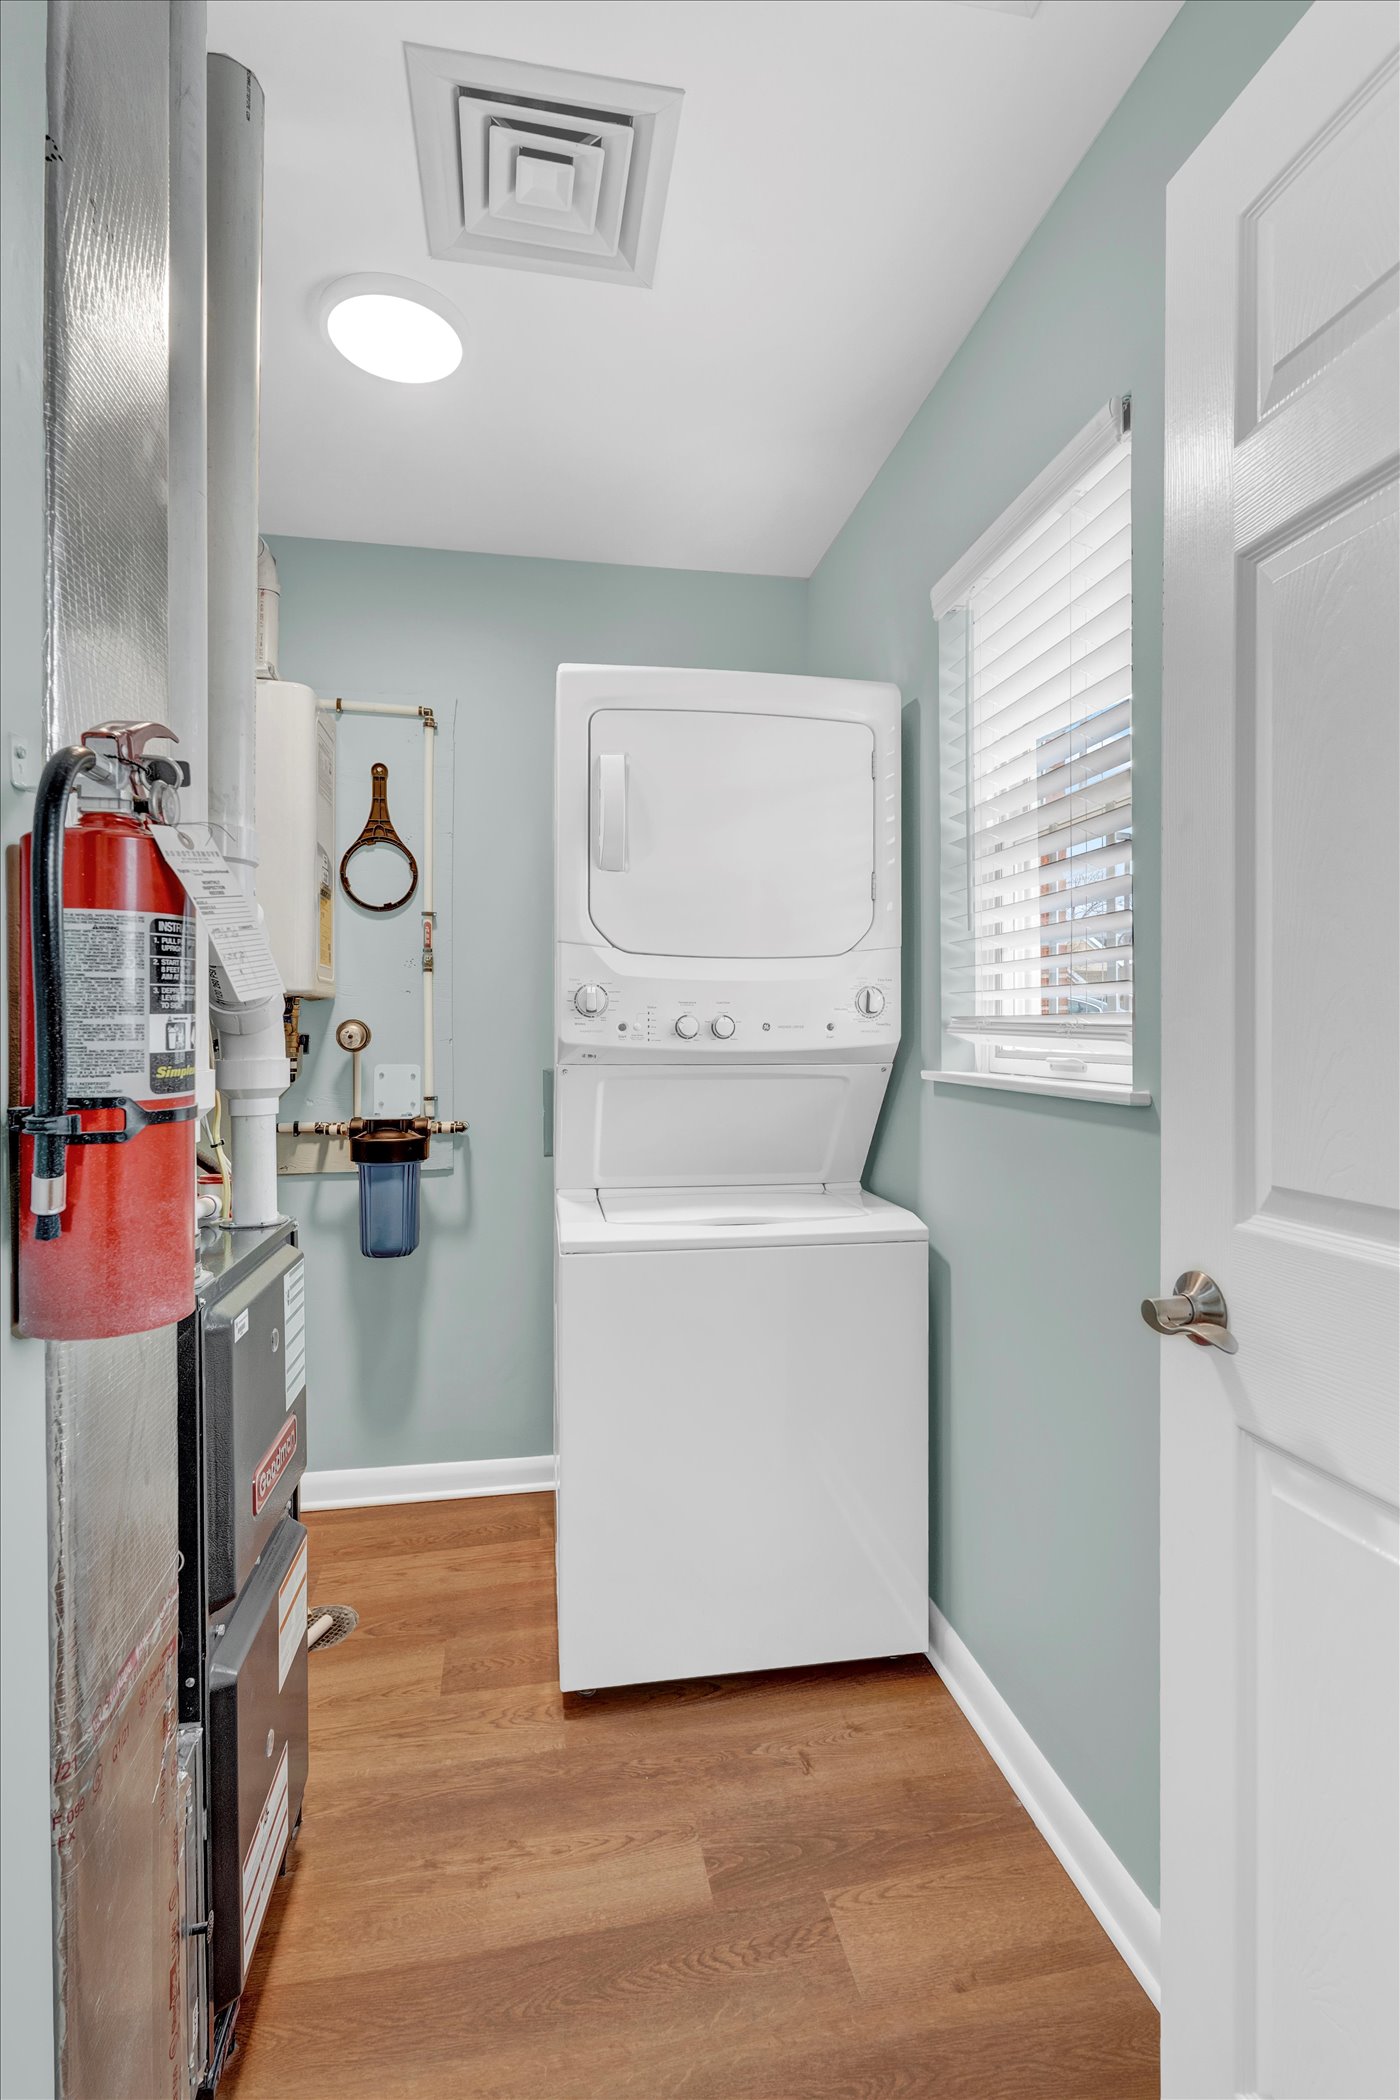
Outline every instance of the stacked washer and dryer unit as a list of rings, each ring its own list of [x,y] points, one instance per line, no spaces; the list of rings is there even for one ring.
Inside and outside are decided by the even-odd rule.
[[[918,1652],[927,1647],[927,1234],[922,1222],[859,1185],[900,1033],[900,766],[898,689],[855,681],[687,670],[562,666],[558,676],[556,768],[556,1445],[559,1460],[558,1603],[561,1683],[565,1691]]]

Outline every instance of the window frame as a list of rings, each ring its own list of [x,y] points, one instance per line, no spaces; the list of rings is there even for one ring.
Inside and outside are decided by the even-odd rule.
[[[1035,1017],[1015,1017],[1018,1025],[1004,1031],[958,1029],[952,1018],[954,1000],[963,1005],[976,993],[956,988],[959,974],[975,966],[976,944],[971,925],[973,743],[969,716],[975,700],[965,681],[968,629],[958,627],[977,588],[1033,527],[1095,467],[1132,439],[1130,396],[1110,400],[934,586],[929,599],[939,638],[939,784],[940,846],[936,903],[940,933],[938,983],[938,1065],[921,1076],[936,1082],[1140,1107],[1150,1105],[1152,1096],[1135,1085],[1136,985],[1124,1034],[1074,1025],[1071,1016],[1046,1016],[1043,1029],[1034,1027]],[[1129,663],[1133,663],[1133,632],[1130,582]],[[1125,842],[1131,858],[1134,833]],[[1131,728],[1131,675],[1128,697]]]

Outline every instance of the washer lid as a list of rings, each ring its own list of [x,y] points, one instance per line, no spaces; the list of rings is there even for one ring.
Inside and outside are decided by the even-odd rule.
[[[857,1186],[778,1187],[746,1185],[724,1188],[560,1190],[555,1203],[562,1253],[645,1251],[665,1249],[727,1249],[927,1239],[926,1227],[916,1217]]]
[[[828,1189],[821,1184],[803,1187],[746,1186],[725,1188],[639,1189],[599,1189],[598,1200],[603,1216],[609,1223],[624,1224],[740,1226],[780,1224],[803,1219],[830,1218],[839,1213],[861,1215],[863,1191],[857,1188]]]
[[[888,1067],[869,1065],[731,1063],[727,1060],[706,1065],[598,1063],[565,1064],[557,1071],[555,1099],[556,1186],[567,1188],[729,1189],[769,1184],[809,1188],[855,1185],[863,1171],[887,1082]]]

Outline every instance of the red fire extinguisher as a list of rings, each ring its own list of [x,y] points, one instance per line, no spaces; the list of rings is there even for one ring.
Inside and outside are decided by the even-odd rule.
[[[109,722],[85,733],[79,746],[55,752],[37,790],[33,831],[22,840],[20,983],[21,1107],[11,1118],[19,1132],[18,1327],[24,1335],[60,1339],[109,1337],[151,1330],[193,1311],[195,1188],[195,932],[190,900],[150,834],[150,819],[174,821],[179,770],[169,759],[143,755],[152,739],[177,740],[161,723]],[[69,796],[76,788],[81,811],[76,826],[66,826]]]

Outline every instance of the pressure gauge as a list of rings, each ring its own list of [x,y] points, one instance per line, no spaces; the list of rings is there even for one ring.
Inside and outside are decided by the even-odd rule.
[[[173,827],[179,822],[179,799],[176,787],[164,779],[154,778],[149,782],[148,795],[148,805],[151,815],[158,825]]]
[[[371,1042],[371,1031],[369,1025],[361,1019],[347,1018],[336,1027],[336,1040],[342,1049],[351,1053],[359,1053]]]

